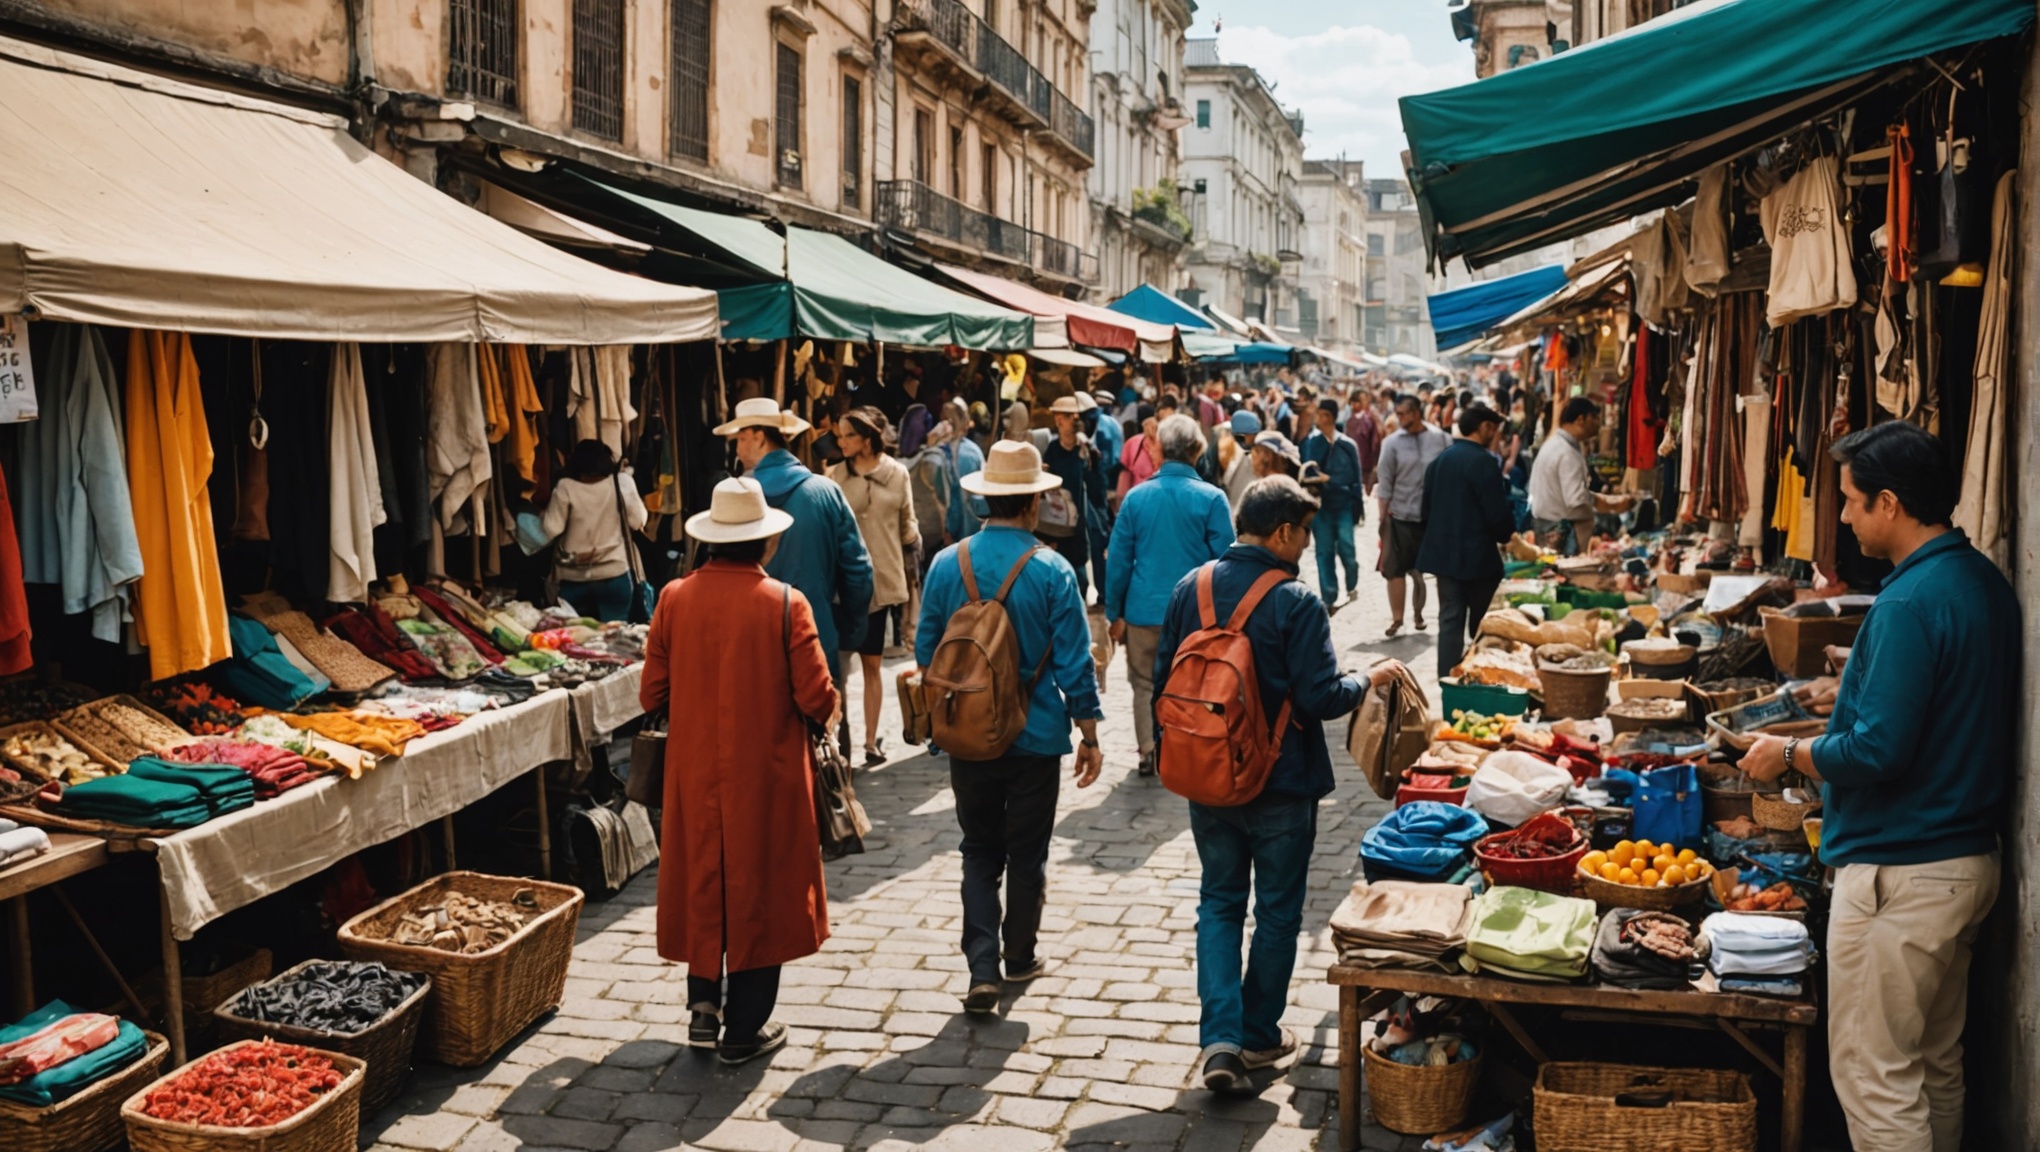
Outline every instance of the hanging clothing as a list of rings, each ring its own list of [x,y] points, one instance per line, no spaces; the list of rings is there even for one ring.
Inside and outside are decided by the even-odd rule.
[[[505,458],[514,477],[507,495],[512,503],[531,499],[537,485],[537,462],[540,444],[540,424],[544,411],[532,374],[528,352],[523,345],[509,345],[491,350],[492,356],[501,355],[503,363],[502,375],[507,427],[503,442]]]
[[[16,494],[20,499],[19,537],[24,580],[59,585],[65,614],[91,613],[94,638],[118,643],[124,623],[132,619],[131,597],[143,570],[128,488],[118,381],[101,330],[90,325],[49,324],[50,340],[38,358],[41,417],[22,429]]]
[[[371,424],[376,436],[378,471],[382,484],[386,522],[377,532],[377,571],[386,576],[407,571],[413,563],[413,550],[430,542],[433,532],[432,496],[427,457],[429,349],[421,344],[379,346],[364,351],[364,378],[368,394]]]
[[[2008,563],[2008,545],[2006,432],[2008,415],[2013,255],[2017,241],[2013,207],[2015,174],[2009,171],[1999,178],[1993,199],[1991,247],[1986,272],[1973,378],[1974,384],[1964,457],[1961,490],[1953,519],[1954,526],[1966,532],[1974,546],[2002,569]]]
[[[1625,468],[1646,472],[1657,467],[1657,446],[1665,422],[1655,414],[1650,403],[1650,381],[1653,373],[1663,373],[1663,367],[1657,362],[1662,358],[1663,340],[1639,325],[1633,348],[1633,368],[1629,396],[1626,403],[1626,423]],[[1658,352],[1653,354],[1653,341],[1658,341]]]
[[[626,426],[638,416],[629,396],[631,346],[626,344],[573,348],[568,413],[574,422],[575,440],[599,439],[620,459],[623,454]]]
[[[261,407],[270,429],[264,474],[268,482],[267,521],[271,570],[269,585],[302,602],[315,603],[326,599],[332,562],[331,489],[334,478],[326,461],[330,451],[329,406],[335,346],[330,343],[266,340],[259,342],[259,372],[264,384]]]
[[[351,603],[366,601],[368,584],[377,578],[373,530],[387,519],[371,428],[360,346],[352,341],[335,344],[328,390],[328,441],[330,557],[326,600]]]
[[[466,531],[465,511],[470,501],[487,487],[492,471],[481,390],[477,377],[477,358],[475,345],[436,344],[428,355],[427,461],[430,497],[436,505],[440,527],[449,534]]]
[[[1795,176],[1760,202],[1761,229],[1773,250],[1767,304],[1767,323],[1778,329],[1798,317],[1818,315],[1854,305],[1858,296],[1848,231],[1840,210],[1837,160],[1829,155],[1812,158]]]
[[[136,601],[137,635],[149,649],[151,679],[164,679],[206,667],[233,655],[207,485],[214,462],[188,334],[137,330],[130,340],[126,392],[128,485],[143,565]]]
[[[510,418],[504,392],[500,351],[496,346],[479,346],[476,351],[476,360],[484,420],[484,432],[487,442],[493,445],[501,442],[510,430]]]
[[[1691,228],[1683,276],[1689,288],[1707,297],[1715,296],[1731,268],[1730,242],[1728,236],[1728,165],[1724,163],[1711,168],[1700,176],[1693,207]]]
[[[32,667],[31,631],[12,507],[8,497],[4,474],[0,474],[0,675],[11,675]]]

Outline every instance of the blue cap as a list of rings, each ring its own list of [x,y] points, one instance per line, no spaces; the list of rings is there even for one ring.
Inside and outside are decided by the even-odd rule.
[[[1261,421],[1253,412],[1242,410],[1234,413],[1230,419],[1230,428],[1233,434],[1241,436],[1258,434],[1261,430]]]

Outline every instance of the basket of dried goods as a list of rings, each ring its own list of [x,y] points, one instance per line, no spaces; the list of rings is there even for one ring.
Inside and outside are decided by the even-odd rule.
[[[414,1047],[432,983],[425,973],[394,971],[378,963],[315,960],[302,963],[267,981],[251,986],[213,1010],[217,1037],[226,1042],[267,1037],[355,1057],[366,1063],[362,1095],[362,1112],[373,1114],[400,1095],[410,1072]]]
[[[1778,686],[1773,680],[1751,677],[1743,677],[1694,683],[1689,681],[1684,688],[1692,705],[1692,714],[1698,718],[1731,709],[1738,705],[1776,692]]]
[[[1756,1147],[1756,1101],[1746,1076],[1733,1071],[1644,1067],[1591,1062],[1551,1062],[1541,1066],[1533,1091],[1533,1120],[1539,1152],[1604,1152],[1610,1148],[1676,1149],[1680,1152],[1752,1152]]]
[[[1777,831],[1796,831],[1802,829],[1806,819],[1820,810],[1822,806],[1820,795],[1809,788],[1789,787],[1777,793],[1758,792],[1752,795],[1751,816],[1756,823]]]
[[[1495,833],[1476,841],[1472,849],[1476,860],[1491,885],[1523,887],[1567,895],[1575,889],[1575,871],[1589,850],[1589,841],[1572,822],[1558,813],[1546,812],[1532,818],[1514,830]]]
[[[0,803],[17,801],[33,793],[53,779],[72,785],[120,771],[117,765],[72,741],[47,722],[31,721],[0,728],[0,763],[14,779],[0,776]]]
[[[63,1002],[55,1002],[0,1033],[0,1080],[0,1147],[12,1152],[103,1152],[119,1145],[123,1140],[122,1104],[131,1094],[160,1075],[169,1047],[166,1038],[100,1013],[74,1013]],[[81,1054],[70,1054],[86,1044],[92,1045]]]
[[[1741,869],[1725,868],[1715,873],[1710,881],[1713,894],[1724,911],[1775,916],[1803,921],[1809,909],[1809,903],[1791,882],[1780,880],[1766,885],[1761,882],[1743,882]]]
[[[428,973],[434,982],[418,1048],[426,1058],[459,1067],[479,1066],[522,1029],[560,1004],[583,895],[579,889],[545,882],[456,872],[439,876],[352,919],[337,934],[342,953],[351,959],[378,961],[394,969]]]
[[[121,1112],[132,1152],[354,1152],[358,1141],[364,1062],[345,1055],[266,1041],[241,1041],[184,1066],[127,1099]]]
[[[1613,669],[1610,659],[1603,653],[1569,644],[1547,644],[1537,649],[1537,669],[1543,697],[1543,714],[1548,719],[1592,719],[1600,717],[1606,709]]]
[[[1448,1036],[1406,1045],[1427,1049],[1417,1057],[1422,1063],[1405,1063],[1376,1051],[1371,1043],[1361,1045],[1368,1101],[1377,1124],[1391,1131],[1408,1134],[1429,1134],[1453,1128],[1464,1121],[1480,1078],[1484,1054],[1478,1052],[1470,1041]]]
[[[1622,907],[1664,911],[1702,901],[1715,869],[1693,849],[1624,839],[1605,852],[1591,851],[1580,860],[1579,876],[1583,894],[1603,908]]]
[[[1688,705],[1684,698],[1654,697],[1636,697],[1620,700],[1607,706],[1605,712],[1614,732],[1618,734],[1644,731],[1675,726],[1686,722]]]
[[[192,740],[192,735],[137,698],[126,695],[115,695],[83,705],[60,714],[53,719],[53,725],[71,739],[103,759],[123,766],[142,756],[161,754]]]
[[[1703,819],[1711,824],[1750,817],[1753,796],[1758,788],[1755,781],[1733,765],[1709,762],[1696,766],[1702,789]]]

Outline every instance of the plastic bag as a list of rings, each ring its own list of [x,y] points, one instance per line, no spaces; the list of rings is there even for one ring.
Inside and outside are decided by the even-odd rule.
[[[1465,805],[1490,820],[1511,826],[1520,825],[1536,815],[1559,805],[1574,782],[1570,773],[1554,764],[1524,752],[1502,751],[1490,755],[1475,773],[1467,789]]]
[[[1696,767],[1685,763],[1638,773],[1639,783],[1633,804],[1635,837],[1657,843],[1694,844],[1702,831],[1703,805]]]

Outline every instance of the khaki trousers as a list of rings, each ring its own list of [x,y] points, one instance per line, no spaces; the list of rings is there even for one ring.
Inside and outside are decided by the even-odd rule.
[[[1126,630],[1125,648],[1128,681],[1132,689],[1137,742],[1142,756],[1150,754],[1156,748],[1152,707],[1155,687],[1153,679],[1154,662],[1159,644],[1160,628],[1129,625]]]
[[[1999,855],[1994,853],[1914,865],[1845,865],[1837,871],[1827,943],[1831,1000],[1828,1025],[1832,1077],[1856,1152],[1960,1152],[1963,1122],[1964,1090],[1961,1041],[1972,946],[1999,888]]]

